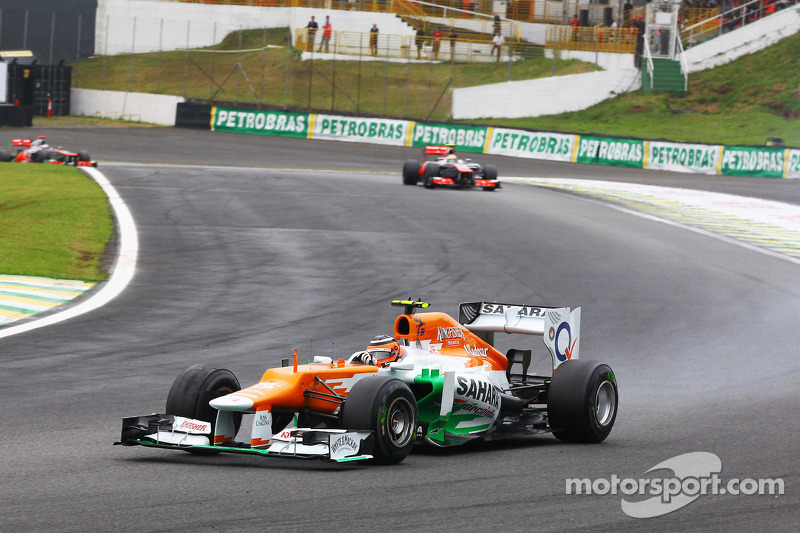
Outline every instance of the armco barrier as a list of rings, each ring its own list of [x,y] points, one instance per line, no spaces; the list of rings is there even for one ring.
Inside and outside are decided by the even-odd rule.
[[[768,147],[746,147],[644,140],[466,125],[442,124],[389,119],[269,110],[247,110],[213,106],[208,116],[208,127],[213,131],[220,131],[403,146],[421,147],[427,144],[453,144],[458,151],[555,161],[573,162],[714,175],[753,176],[779,178],[800,178],[800,148]],[[179,113],[191,114],[193,104],[185,103],[178,107]],[[176,125],[186,122],[179,116]]]

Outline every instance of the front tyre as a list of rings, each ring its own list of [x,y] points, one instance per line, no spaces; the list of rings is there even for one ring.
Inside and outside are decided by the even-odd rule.
[[[435,163],[430,163],[425,165],[424,170],[424,174],[423,183],[426,188],[431,189],[435,188],[434,177],[437,177],[439,174],[439,165]]]
[[[211,433],[213,436],[216,420],[216,410],[209,405],[210,400],[241,390],[239,382],[231,371],[224,369],[197,364],[187,368],[179,374],[173,383],[167,396],[166,409],[166,414],[175,415],[210,422],[212,428]],[[241,413],[236,413],[233,421],[237,432],[241,422]]]
[[[398,464],[409,454],[414,443],[418,421],[416,401],[409,387],[399,379],[382,376],[370,376],[355,383],[342,408],[341,423],[343,429],[366,430],[373,431],[375,440],[374,453],[374,462],[381,464]]]
[[[617,383],[612,369],[607,365],[596,361],[579,359],[567,361],[558,366],[550,383],[547,402],[549,423],[554,436],[563,441],[583,443],[598,443],[603,441],[609,434],[614,424],[617,412],[618,398]]]
[[[421,163],[416,160],[407,160],[403,166],[402,174],[403,184],[406,185],[416,185],[419,181],[420,176],[419,171]]]

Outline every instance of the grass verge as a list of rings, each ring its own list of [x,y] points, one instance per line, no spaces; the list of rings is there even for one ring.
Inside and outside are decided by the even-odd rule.
[[[0,273],[48,277],[86,281],[102,281],[108,277],[103,260],[107,244],[111,239],[113,227],[109,204],[106,195],[96,183],[77,169],[65,166],[6,163],[0,163],[0,182],[3,192],[0,202],[0,250]]]

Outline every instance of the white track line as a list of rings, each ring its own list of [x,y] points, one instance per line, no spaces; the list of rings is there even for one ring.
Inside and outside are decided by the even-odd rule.
[[[77,304],[59,312],[15,326],[0,329],[0,338],[22,333],[61,322],[84,314],[94,310],[108,303],[122,292],[133,278],[138,254],[138,237],[134,220],[128,208],[116,190],[102,173],[91,167],[80,168],[97,182],[107,195],[116,219],[118,234],[118,254],[112,267],[109,280],[93,295]]]

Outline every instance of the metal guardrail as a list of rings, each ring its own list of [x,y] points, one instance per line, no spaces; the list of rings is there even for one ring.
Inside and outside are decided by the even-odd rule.
[[[600,26],[590,27],[548,26],[546,32],[546,47],[562,50],[576,50],[623,53],[635,53],[638,28],[612,28]]]
[[[761,19],[765,16],[795,4],[799,0],[752,0],[735,7],[731,6],[712,10],[705,15],[711,15],[705,19],[691,23],[693,19],[688,19],[681,31],[681,39],[683,46],[687,48],[729,31]]]
[[[487,0],[441,0],[429,2],[420,2],[412,0],[160,0],[210,4],[262,6],[308,7],[330,9],[355,9],[363,11],[394,12],[401,14],[408,11],[415,12],[418,16],[472,18],[479,15],[494,16],[494,3]],[[522,22],[551,23],[555,24],[566,22],[573,16],[578,16],[582,9],[588,10],[589,22],[594,25],[604,21],[605,9],[612,8],[613,16],[621,26],[628,23],[630,19],[644,14],[643,7],[635,7],[629,14],[626,21],[621,5],[611,4],[580,3],[575,0],[516,0],[508,2],[504,13],[497,13],[504,19]],[[408,4],[413,7],[397,7],[402,3]]]

